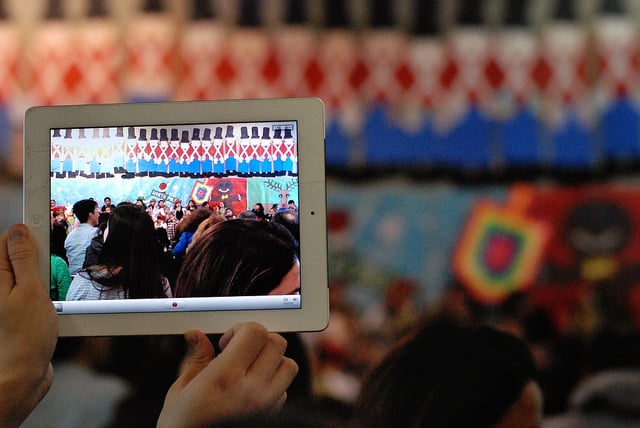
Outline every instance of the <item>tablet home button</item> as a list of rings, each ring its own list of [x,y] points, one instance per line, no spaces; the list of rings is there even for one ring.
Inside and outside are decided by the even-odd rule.
[[[185,308],[186,304],[183,300],[177,300],[171,299],[163,304],[164,308],[168,309],[172,309],[176,310]]]

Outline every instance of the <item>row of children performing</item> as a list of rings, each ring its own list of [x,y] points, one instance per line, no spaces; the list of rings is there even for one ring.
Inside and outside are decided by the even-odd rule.
[[[235,211],[233,205],[228,205],[223,201],[214,202],[210,200],[199,205],[191,198],[185,207],[180,199],[174,199],[171,205],[167,204],[165,199],[151,197],[147,204],[143,197],[138,197],[133,203],[142,208],[151,216],[156,228],[163,228],[167,231],[166,246],[170,250],[177,241],[178,235],[177,227],[181,221],[185,221],[194,211],[204,208],[208,209],[211,214],[223,216],[227,220],[237,218],[247,218],[265,220],[269,221],[283,216],[282,211],[293,215],[286,217],[296,225],[294,234],[297,238],[298,209],[294,200],[288,200],[286,206],[280,207],[276,204],[272,204],[267,211],[262,203],[256,202],[251,210]],[[70,232],[75,225],[74,214],[71,206],[57,205],[56,199],[51,199],[50,207],[53,224],[63,225],[66,233]],[[103,200],[99,221],[99,226],[102,218],[106,219],[116,206],[108,195]]]
[[[185,244],[180,254],[164,251],[158,231],[149,212],[135,203],[121,202],[106,215],[94,199],[86,199],[74,203],[73,212],[79,224],[67,234],[65,227],[52,217],[51,252],[51,296],[53,300],[85,300],[252,295],[298,294],[300,289],[297,217],[290,212],[281,212],[269,220],[261,220],[257,217],[227,219],[208,207],[196,209],[178,224],[177,239]],[[61,238],[64,242],[62,253],[59,248]]]
[[[200,127],[189,130],[128,127],[126,138],[123,127],[53,130],[51,140],[51,176],[57,178],[73,178],[77,177],[108,178],[121,174],[126,178],[137,176],[161,176],[168,177],[181,176],[199,178],[213,176],[219,177],[232,176],[249,177],[256,176],[271,177],[298,174],[297,144],[291,128],[275,128],[263,127],[261,134],[258,126],[251,126],[251,135],[247,126],[239,126],[239,136],[236,127],[228,125],[224,137],[222,127],[216,127],[212,137],[212,128],[204,128],[202,135]]]

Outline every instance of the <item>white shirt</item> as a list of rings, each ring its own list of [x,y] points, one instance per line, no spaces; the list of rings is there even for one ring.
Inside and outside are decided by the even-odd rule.
[[[69,271],[71,275],[75,275],[82,267],[85,259],[87,246],[89,246],[93,237],[97,234],[98,228],[87,223],[81,223],[73,230],[69,234],[65,240],[64,246],[69,264]]]
[[[113,300],[124,299],[126,298],[124,290],[120,288],[111,288],[105,287],[98,283],[91,280],[86,272],[81,272],[75,276],[69,287],[66,298],[67,301],[74,300]],[[163,289],[164,292],[167,297],[172,297],[172,294],[169,282],[166,277],[162,277]]]

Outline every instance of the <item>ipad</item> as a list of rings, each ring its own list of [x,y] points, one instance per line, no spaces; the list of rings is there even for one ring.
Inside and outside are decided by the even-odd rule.
[[[271,222],[278,212],[297,216],[295,236],[297,270],[286,273],[299,285],[280,292],[252,291],[239,295],[208,291],[204,294],[176,293],[175,286],[181,273],[163,273],[167,290],[163,296],[131,298],[129,293],[107,293],[99,277],[86,275],[86,266],[74,275],[69,291],[78,288],[78,275],[93,285],[94,292],[71,298],[68,291],[63,299],[57,291],[51,295],[59,315],[61,336],[180,334],[193,327],[209,333],[223,333],[236,322],[258,321],[272,331],[319,331],[327,326],[329,313],[327,271],[326,202],[323,104],[318,98],[266,99],[141,103],[33,107],[26,112],[24,122],[24,221],[35,233],[41,251],[39,270],[46,284],[53,286],[50,248],[54,220],[66,222],[66,240],[80,225],[72,207],[79,201],[94,200],[98,208],[87,217],[101,217],[102,207],[111,201],[111,217],[119,205],[141,204],[152,218],[159,237],[175,233],[176,225],[204,209],[224,209],[225,221],[242,222],[250,221]],[[177,243],[164,246],[165,267],[177,258]],[[258,205],[264,206],[266,217],[241,219]],[[193,210],[180,210],[179,220],[167,214],[178,201]],[[164,205],[165,211],[157,215],[150,207],[153,199],[153,206]],[[103,235],[105,246],[114,233]],[[86,219],[84,226],[96,224]]]

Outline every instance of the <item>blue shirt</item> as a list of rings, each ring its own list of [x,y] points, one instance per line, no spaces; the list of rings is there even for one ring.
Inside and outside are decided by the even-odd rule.
[[[194,234],[193,232],[185,231],[180,234],[180,236],[174,248],[174,254],[182,254],[186,253],[186,250],[190,243]]]

